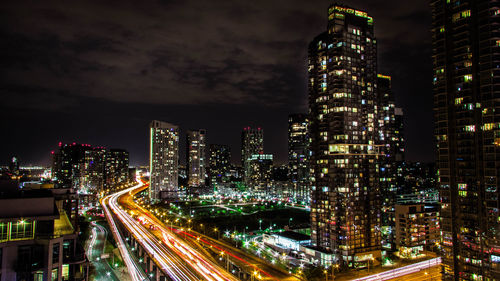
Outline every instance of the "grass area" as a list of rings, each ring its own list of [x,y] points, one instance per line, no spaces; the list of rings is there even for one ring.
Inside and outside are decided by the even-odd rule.
[[[212,203],[200,200],[173,204],[160,204],[151,206],[153,210],[158,210],[157,214],[164,214],[165,217],[174,218],[184,217],[182,223],[187,224],[186,218],[191,218],[192,222],[188,225],[195,228],[198,225],[203,224],[207,231],[216,227],[224,231],[226,230],[242,232],[250,232],[260,230],[271,230],[282,229],[286,226],[306,226],[309,224],[310,216],[308,211],[287,207],[280,203],[274,203],[270,202],[245,205],[234,205],[234,201],[223,206],[225,207],[211,206]]]

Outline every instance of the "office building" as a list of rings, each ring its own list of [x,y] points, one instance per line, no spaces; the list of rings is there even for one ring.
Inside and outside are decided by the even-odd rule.
[[[249,160],[253,155],[258,154],[264,154],[264,144],[263,137],[264,133],[263,129],[259,128],[255,129],[256,128],[247,127],[242,130],[241,147],[242,167],[244,171],[243,179],[248,186],[249,182],[249,178],[248,176],[250,173],[250,169]]]
[[[155,120],[151,122],[149,127],[150,131],[150,144],[149,148],[150,154],[150,180],[149,197],[151,201],[156,202],[162,200],[174,200],[178,198],[178,156],[179,134],[178,126],[165,122]]]
[[[313,244],[324,252],[333,254],[335,261],[321,260],[320,264],[336,263],[343,267],[365,267],[379,263],[381,255],[381,198],[380,169],[382,164],[386,162],[387,150],[383,115],[380,109],[385,106],[379,102],[377,88],[377,52],[373,18],[365,12],[348,7],[334,4],[329,7],[327,31],[316,37],[309,45],[308,82],[309,93],[311,168],[311,236]]]
[[[247,161],[249,168],[248,172],[246,175],[248,184],[252,189],[257,190],[261,190],[267,188],[270,182],[271,182],[273,166],[273,154],[253,154]]]
[[[105,188],[113,188],[118,186],[121,184],[126,183],[130,180],[129,173],[129,155],[128,151],[121,149],[111,149],[106,152],[105,167]]]
[[[80,177],[78,180],[78,185],[79,185],[77,190],[81,193],[90,194],[95,194],[103,190],[105,181],[106,155],[106,149],[102,147],[90,147],[89,145],[85,145],[86,149],[84,151],[83,161],[80,165],[79,171]]]
[[[298,200],[304,200],[310,197],[309,186],[309,155],[310,157],[309,147],[308,118],[306,114],[293,114],[288,116],[288,150],[289,172],[290,181],[292,181],[294,197]]]
[[[434,79],[433,77],[435,134],[437,145],[437,164],[441,205],[441,217],[443,272],[445,280],[500,280],[500,230],[499,226],[500,208],[499,194],[500,172],[500,112],[499,108],[500,74],[500,6],[498,1],[490,0],[481,1],[463,0],[459,1],[441,0],[431,0]]]
[[[231,159],[231,154],[230,147],[226,145],[214,144],[209,144],[209,173],[210,183],[212,186],[219,183],[227,183],[230,181]]]
[[[206,154],[206,131],[202,129],[198,130],[189,130],[187,133],[186,153],[187,159],[187,165],[188,186],[193,187],[205,186],[206,163],[207,165]]]

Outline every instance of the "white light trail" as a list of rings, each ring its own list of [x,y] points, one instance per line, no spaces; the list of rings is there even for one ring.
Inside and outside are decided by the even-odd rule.
[[[356,279],[352,281],[380,281],[387,280],[418,272],[425,269],[436,266],[441,264],[441,258],[440,257],[416,263],[398,268],[371,275]]]

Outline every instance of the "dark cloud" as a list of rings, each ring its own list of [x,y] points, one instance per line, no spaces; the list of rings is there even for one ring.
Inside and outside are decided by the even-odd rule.
[[[41,162],[48,157],[39,153],[60,139],[123,147],[130,150],[134,163],[146,163],[146,126],[150,119],[162,119],[189,128],[203,127],[209,129],[209,139],[231,145],[238,156],[240,127],[250,124],[261,125],[266,131],[266,151],[276,153],[280,163],[286,160],[286,114],[307,110],[306,66],[308,42],[326,28],[328,1],[96,1],[69,2],[5,1],[0,9],[0,67],[0,83],[2,130],[25,140],[18,142],[15,138],[2,140],[5,149],[0,155],[3,160],[13,153],[29,161]],[[430,51],[430,16],[426,1],[358,1],[346,3],[367,11],[374,16],[379,49],[379,70],[392,76],[398,104],[402,106],[407,114],[408,155],[411,160],[432,160],[432,113]],[[35,139],[22,125],[31,122],[35,127],[44,124],[51,128]],[[48,146],[40,148],[40,138]],[[423,129],[426,135],[416,134]]]

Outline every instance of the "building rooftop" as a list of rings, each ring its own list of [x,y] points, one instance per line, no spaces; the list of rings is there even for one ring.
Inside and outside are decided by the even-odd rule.
[[[277,235],[297,241],[302,241],[311,240],[311,237],[308,235],[303,234],[291,231],[285,231],[275,234]]]

